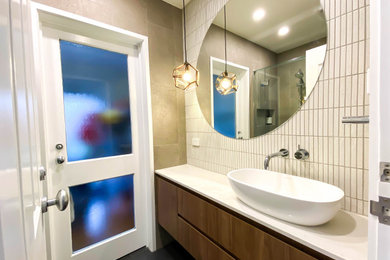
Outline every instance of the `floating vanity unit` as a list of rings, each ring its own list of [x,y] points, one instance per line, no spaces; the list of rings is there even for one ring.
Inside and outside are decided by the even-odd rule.
[[[189,165],[183,165],[156,171],[156,189],[157,215],[158,223],[196,259],[255,259],[300,260],[323,259],[366,259],[367,251],[367,221],[365,217],[339,210],[335,217],[326,224],[314,227],[293,224],[267,215],[250,207],[238,199],[236,194],[231,187],[227,176],[208,171]]]

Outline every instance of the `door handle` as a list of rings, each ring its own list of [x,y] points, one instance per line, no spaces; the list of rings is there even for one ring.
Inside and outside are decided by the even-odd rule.
[[[48,199],[47,197],[43,197],[41,200],[41,203],[42,213],[44,213],[48,211],[48,207],[55,205],[59,209],[57,210],[63,211],[66,209],[69,203],[69,197],[66,191],[61,189],[58,192],[55,199]]]

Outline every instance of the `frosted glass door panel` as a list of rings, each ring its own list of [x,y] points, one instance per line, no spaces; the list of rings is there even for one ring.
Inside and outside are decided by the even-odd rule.
[[[63,83],[63,89],[65,120],[66,129],[67,161],[74,161],[126,154],[132,153],[132,145],[130,112],[129,89],[127,55],[66,41],[60,40],[61,59]]]
[[[104,180],[75,186],[69,188],[72,197],[71,210],[71,219],[72,245],[73,251],[76,251],[111,237],[132,229],[135,227],[134,212],[134,205],[133,174]]]

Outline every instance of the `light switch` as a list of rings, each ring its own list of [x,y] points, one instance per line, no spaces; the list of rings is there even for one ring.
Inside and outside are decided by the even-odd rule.
[[[200,138],[194,138],[196,137],[192,138],[192,146],[196,147],[200,147]]]

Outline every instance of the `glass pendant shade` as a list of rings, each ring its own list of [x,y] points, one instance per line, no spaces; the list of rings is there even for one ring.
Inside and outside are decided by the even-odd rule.
[[[227,38],[226,33],[227,35],[226,22],[226,4],[224,7],[224,34],[225,54],[225,71],[218,76],[215,82],[215,86],[217,91],[222,95],[226,95],[231,94],[237,91],[238,90],[237,79],[236,75],[227,71]]]
[[[237,78],[235,74],[234,73],[224,72],[217,77],[216,81],[215,86],[218,92],[222,95],[227,95],[236,92],[238,88],[237,82]]]
[[[186,19],[185,0],[183,0],[182,3],[183,8],[184,36],[184,50],[185,62],[181,65],[174,68],[172,77],[173,76],[175,87],[186,91],[194,89],[199,86],[199,71],[193,66],[187,62],[187,55],[186,32]]]
[[[173,70],[173,76],[174,82],[176,87],[183,90],[191,90],[199,86],[199,71],[193,66],[187,62],[185,62],[185,63],[177,67]]]

